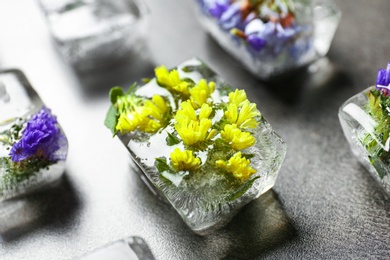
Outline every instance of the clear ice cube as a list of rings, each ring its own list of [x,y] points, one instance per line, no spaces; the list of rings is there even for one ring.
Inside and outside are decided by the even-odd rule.
[[[385,140],[375,132],[375,129],[379,124],[367,110],[368,98],[367,94],[376,87],[370,87],[347,100],[339,109],[339,117],[342,128],[349,143],[352,151],[359,161],[370,173],[375,180],[383,187],[386,192],[390,195],[390,162],[386,159],[389,155],[389,140]],[[377,157],[379,153],[381,156]]]
[[[286,154],[286,145],[272,129],[268,122],[262,117],[257,128],[252,131],[257,144],[242,151],[255,156],[251,160],[251,166],[258,171],[251,178],[254,182],[232,183],[227,176],[211,171],[205,171],[201,174],[176,174],[168,172],[160,173],[155,166],[155,159],[162,157],[168,158],[171,152],[182,144],[168,146],[166,142],[167,132],[172,132],[173,128],[171,123],[164,129],[150,136],[145,141],[145,135],[139,132],[121,135],[117,135],[128,149],[132,158],[141,170],[136,173],[147,176],[142,178],[149,188],[153,188],[153,193],[161,196],[172,205],[191,229],[199,234],[205,234],[226,224],[242,207],[274,186],[279,170]],[[182,78],[188,78],[197,83],[201,78],[216,82],[216,90],[213,95],[214,100],[226,100],[227,96],[223,89],[226,85],[222,79],[197,59],[192,59],[176,67]],[[150,97],[158,93],[169,97],[169,91],[157,85],[156,81],[152,80],[137,90],[136,94],[141,96]],[[198,154],[204,163],[210,154],[219,152],[212,148]],[[187,69],[182,68],[192,68],[190,73]],[[215,119],[218,116],[218,111],[216,111]]]
[[[230,30],[224,29],[222,25],[210,14],[209,7],[213,5],[216,0],[192,0],[197,2],[200,11],[197,12],[199,21],[210,34],[213,39],[226,51],[236,59],[242,63],[244,67],[256,77],[262,79],[266,79],[303,66],[308,64],[326,55],[329,50],[331,43],[341,18],[341,12],[334,4],[332,0],[317,0],[313,1],[301,0],[292,0],[295,10],[295,23],[300,29],[296,29],[296,35],[287,41],[270,39],[271,44],[267,44],[263,49],[257,52],[239,37],[233,36]],[[242,30],[243,25],[239,23],[237,26]]]
[[[57,148],[51,149],[50,159],[46,153],[47,149],[40,144],[35,143],[37,148],[35,155],[16,162],[11,158],[10,153],[14,145],[21,140],[26,131],[27,123],[31,118],[44,108],[44,104],[31,86],[22,72],[18,70],[6,70],[0,72],[0,173],[0,201],[16,197],[33,191],[46,185],[58,179],[62,174],[64,170],[68,144],[65,136],[59,125],[56,126],[57,132],[56,139],[49,139],[54,142]],[[35,142],[43,142],[43,138]]]
[[[78,70],[86,70],[108,66],[115,62],[125,59],[128,53],[139,48],[145,29],[145,19],[146,9],[142,1],[134,0],[40,0],[41,6],[46,16],[52,35],[64,57]]]
[[[138,237],[130,237],[125,239],[114,242],[96,250],[85,255],[80,257],[79,260],[103,260],[107,259],[124,260],[153,260],[155,259],[147,244],[142,238]]]

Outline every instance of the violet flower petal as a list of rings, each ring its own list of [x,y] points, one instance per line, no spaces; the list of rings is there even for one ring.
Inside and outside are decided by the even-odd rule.
[[[264,48],[267,42],[266,40],[259,37],[253,34],[247,37],[247,42],[254,50],[259,51]]]
[[[224,12],[220,18],[220,22],[223,28],[227,30],[229,30],[235,27],[241,22],[242,18],[241,10],[240,8],[240,4],[238,3],[234,3]]]
[[[62,147],[60,143],[65,143],[62,139],[66,140],[57,125],[57,121],[56,117],[52,115],[50,110],[44,107],[39,112],[31,117],[27,124],[26,128],[23,130],[21,139],[16,143],[12,147],[9,154],[14,162],[19,162],[24,160],[32,156],[36,155],[38,150],[49,160],[54,157],[51,155],[53,154]]]
[[[229,8],[230,2],[229,0],[218,0],[216,1],[210,5],[209,9],[208,9],[210,14],[214,17],[219,19],[225,11]]]

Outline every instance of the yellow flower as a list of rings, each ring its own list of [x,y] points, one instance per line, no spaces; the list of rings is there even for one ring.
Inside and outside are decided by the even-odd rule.
[[[255,128],[259,124],[258,123],[255,118],[257,116],[261,116],[260,112],[256,109],[256,104],[252,103],[251,103],[247,100],[240,103],[242,107],[240,107],[235,103],[229,103],[228,108],[227,106],[227,111],[225,111],[225,115],[228,121],[233,124],[237,124],[238,127],[243,129],[250,128]]]
[[[236,89],[235,92],[230,92],[229,95],[229,103],[232,104],[236,104],[238,108],[239,107],[242,106],[245,101],[247,100],[247,96],[245,90],[240,90]]]
[[[176,114],[175,119],[176,121],[175,128],[181,138],[186,145],[191,145],[207,140],[211,138],[215,135],[216,131],[213,129],[210,130],[212,123],[211,119],[208,118],[212,112],[212,108],[207,104],[203,104],[199,111],[199,116],[196,116],[196,112],[192,105],[190,101],[185,101],[181,103],[181,108]]]
[[[151,119],[152,118],[146,117],[145,118],[142,122],[140,122],[139,126],[139,130],[145,132],[150,133],[154,133],[161,129],[163,126],[159,121]]]
[[[248,132],[242,132],[239,128],[238,129],[236,124],[226,124],[223,131],[221,131],[221,136],[233,149],[238,150],[242,150],[247,148],[255,144],[255,138]]]
[[[198,158],[194,156],[192,151],[188,150],[181,151],[179,148],[175,148],[173,152],[170,155],[171,163],[174,168],[179,171],[184,170],[191,170],[196,168],[201,164],[201,160]]]
[[[256,170],[251,167],[250,164],[250,160],[242,156],[241,152],[238,152],[232,156],[228,161],[221,160],[217,160],[216,162],[216,166],[219,167],[226,169],[229,172],[233,174],[233,176],[243,181],[247,180],[250,176],[256,172]]]
[[[201,106],[199,114],[199,119],[208,118],[209,118],[209,117],[212,112],[212,108],[207,104],[205,103]]]
[[[181,109],[177,111],[175,118],[176,121],[178,122],[189,119],[190,120],[196,121],[197,119],[195,110],[192,105],[190,101],[185,101],[181,103]]]
[[[167,104],[161,96],[156,94],[152,98],[152,100],[146,100],[144,104],[144,108],[145,107],[148,114],[150,116],[160,121],[162,121],[166,112],[167,112],[168,108]]]
[[[175,128],[179,135],[185,145],[193,145],[199,142],[202,142],[207,140],[211,138],[215,135],[215,130],[213,129],[209,131],[212,125],[212,121],[209,119],[203,118],[199,121],[188,120],[183,120],[179,122],[175,125]]]
[[[190,99],[194,107],[197,108],[201,107],[203,104],[207,102],[207,100],[214,91],[215,89],[215,83],[211,81],[208,85],[206,81],[207,80],[201,79],[196,86],[191,89],[190,92]]]
[[[179,74],[177,70],[173,70],[169,72],[165,66],[160,66],[155,69],[155,73],[157,80],[158,83],[168,88],[168,90],[187,96],[189,95],[188,85],[190,85],[185,81],[181,81]]]
[[[156,132],[163,127],[166,114],[168,110],[168,106],[162,97],[158,95],[154,95],[151,100],[145,100],[142,105],[142,99],[131,95],[118,98],[117,103],[119,113],[119,117],[116,129],[122,133],[127,133],[133,131],[137,129],[144,132],[152,133]]]
[[[119,117],[118,122],[116,126],[116,130],[120,131],[122,134],[126,132],[130,132],[135,130],[138,126],[142,119],[140,119],[138,114],[134,113],[135,114],[131,113],[125,114],[127,113],[121,113]]]

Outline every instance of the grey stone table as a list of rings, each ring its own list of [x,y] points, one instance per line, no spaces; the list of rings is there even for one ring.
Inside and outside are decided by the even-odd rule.
[[[311,73],[303,71],[294,76],[266,83],[258,81],[241,68],[239,64],[218,47],[197,22],[188,0],[146,0],[151,12],[149,36],[143,60],[133,60],[133,66],[119,68],[106,75],[77,75],[64,63],[56,52],[35,1],[29,0],[1,0],[0,5],[0,68],[16,67],[23,70],[43,100],[57,115],[69,139],[70,147],[66,173],[59,186],[30,197],[20,215],[8,223],[0,223],[0,259],[70,259],[115,240],[134,235],[144,237],[157,259],[341,259],[390,258],[390,201],[376,183],[352,156],[339,124],[337,114],[338,108],[344,100],[374,83],[377,69],[390,61],[389,0],[336,0],[343,13],[343,18],[327,59],[318,64],[318,70]],[[152,195],[128,166],[127,150],[102,125],[109,102],[107,96],[108,88],[116,83],[126,86],[142,77],[151,75],[154,66],[163,64],[170,67],[196,55],[210,65],[233,86],[244,89],[288,145],[288,153],[274,189],[246,206],[224,229],[201,238],[190,231],[175,211]],[[19,225],[12,227],[13,221],[18,221]]]

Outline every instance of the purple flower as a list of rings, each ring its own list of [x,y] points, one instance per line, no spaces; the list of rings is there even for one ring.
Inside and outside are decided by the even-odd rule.
[[[209,13],[214,17],[219,19],[225,11],[229,8],[230,4],[230,0],[217,0],[211,4],[209,8]]]
[[[295,32],[294,28],[290,27],[283,28],[281,24],[279,22],[276,26],[277,33],[277,37],[281,40],[283,41],[287,41],[293,37],[295,35],[296,31]]]
[[[67,154],[59,153],[58,152],[62,146],[67,145],[66,137],[60,131],[56,117],[51,114],[50,110],[44,107],[28,121],[25,129],[23,130],[21,139],[16,143],[12,147],[9,154],[14,162],[19,162],[27,159],[33,156],[38,156],[46,159],[50,161],[65,159]]]
[[[286,44],[289,40],[295,36],[298,31],[294,26],[284,28],[280,23],[275,23],[271,21],[264,23],[259,19],[257,18],[247,24],[245,30],[246,38],[248,45],[252,47],[257,52],[261,51],[264,47],[268,46],[269,51],[276,55],[282,52]]]
[[[265,30],[266,26],[260,19],[253,19],[253,20],[249,22],[245,28],[245,33],[247,36],[246,40],[249,46],[251,46],[255,51],[259,51],[264,48],[267,43],[267,42],[263,34],[264,30]]]
[[[389,62],[386,69],[379,69],[377,76],[376,87],[379,90],[385,90],[385,88],[388,92],[390,89],[390,64]]]
[[[238,2],[236,3],[234,3],[228,7],[228,9],[222,14],[220,18],[220,22],[223,28],[227,30],[229,30],[238,26],[242,20],[242,17],[240,3]]]
[[[267,43],[265,39],[261,38],[256,35],[252,35],[254,34],[247,36],[247,42],[254,50],[259,51],[264,47],[265,47],[266,43]]]

